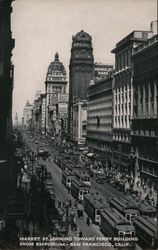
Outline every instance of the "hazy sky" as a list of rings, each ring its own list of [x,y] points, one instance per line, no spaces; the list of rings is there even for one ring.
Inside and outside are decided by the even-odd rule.
[[[28,98],[32,103],[35,96],[35,91],[40,90],[45,91],[45,78],[49,64],[53,61],[56,50],[59,54],[59,58],[63,63],[69,76],[68,68],[69,64],[72,39],[72,35],[74,35],[82,29],[92,36],[92,40],[94,52],[94,60],[105,63],[114,63],[114,56],[111,51],[119,40],[134,30],[149,30],[151,21],[156,20],[157,10],[156,4],[157,0],[17,0],[13,2],[12,25],[12,32],[15,39],[15,46],[12,59],[15,67],[14,74],[13,107],[13,119],[16,111],[21,120],[23,109]]]

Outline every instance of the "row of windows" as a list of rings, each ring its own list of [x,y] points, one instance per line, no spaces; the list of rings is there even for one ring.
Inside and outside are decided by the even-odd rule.
[[[124,68],[130,66],[131,62],[132,49],[126,51],[124,52],[123,52],[119,55],[120,54],[116,55],[116,63],[115,65],[116,71],[122,70]]]
[[[131,93],[130,90],[127,96],[127,92],[123,93],[123,92],[120,94],[115,94],[115,103],[123,103],[127,102],[128,98],[129,98],[130,101],[131,97]]]
[[[127,128],[129,125],[130,115],[126,116],[128,115],[123,116],[123,115],[119,117],[115,116],[114,121],[115,122],[114,126],[119,127],[123,127]]]
[[[114,134],[113,138],[117,140],[131,141],[130,140],[131,138],[129,134],[123,133],[114,133]]]
[[[131,111],[131,105],[129,102],[128,106],[126,102],[125,104],[121,104],[115,105],[115,107],[114,114],[118,116],[122,114],[126,115],[127,114],[129,113],[130,115]]]

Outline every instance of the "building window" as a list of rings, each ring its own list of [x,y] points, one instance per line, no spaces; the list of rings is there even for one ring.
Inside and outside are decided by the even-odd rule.
[[[83,125],[82,126],[82,130],[86,131],[86,124],[85,124]]]
[[[97,115],[96,120],[97,118],[97,128],[101,127],[100,126],[100,119]]]
[[[142,38],[147,39],[148,37],[148,33],[146,32],[142,32]]]

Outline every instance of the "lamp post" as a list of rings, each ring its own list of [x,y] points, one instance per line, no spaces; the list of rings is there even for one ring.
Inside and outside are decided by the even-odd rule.
[[[130,173],[129,173],[131,177],[135,178],[135,163],[136,157],[135,153],[131,150],[131,152],[129,156],[130,162]]]

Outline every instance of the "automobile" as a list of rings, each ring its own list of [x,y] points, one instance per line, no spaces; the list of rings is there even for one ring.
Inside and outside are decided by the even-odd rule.
[[[46,179],[48,180],[52,180],[52,177],[51,172],[47,172],[46,175]]]
[[[39,147],[38,152],[39,153],[43,153],[44,151],[45,150],[41,147]]]
[[[38,144],[38,140],[35,140],[35,144]]]
[[[41,151],[43,152],[38,152],[38,156],[45,158],[45,159],[50,156],[50,155],[49,151],[45,150]]]
[[[100,184],[104,184],[104,180],[106,180],[102,177],[97,177],[96,180],[97,183]]]

